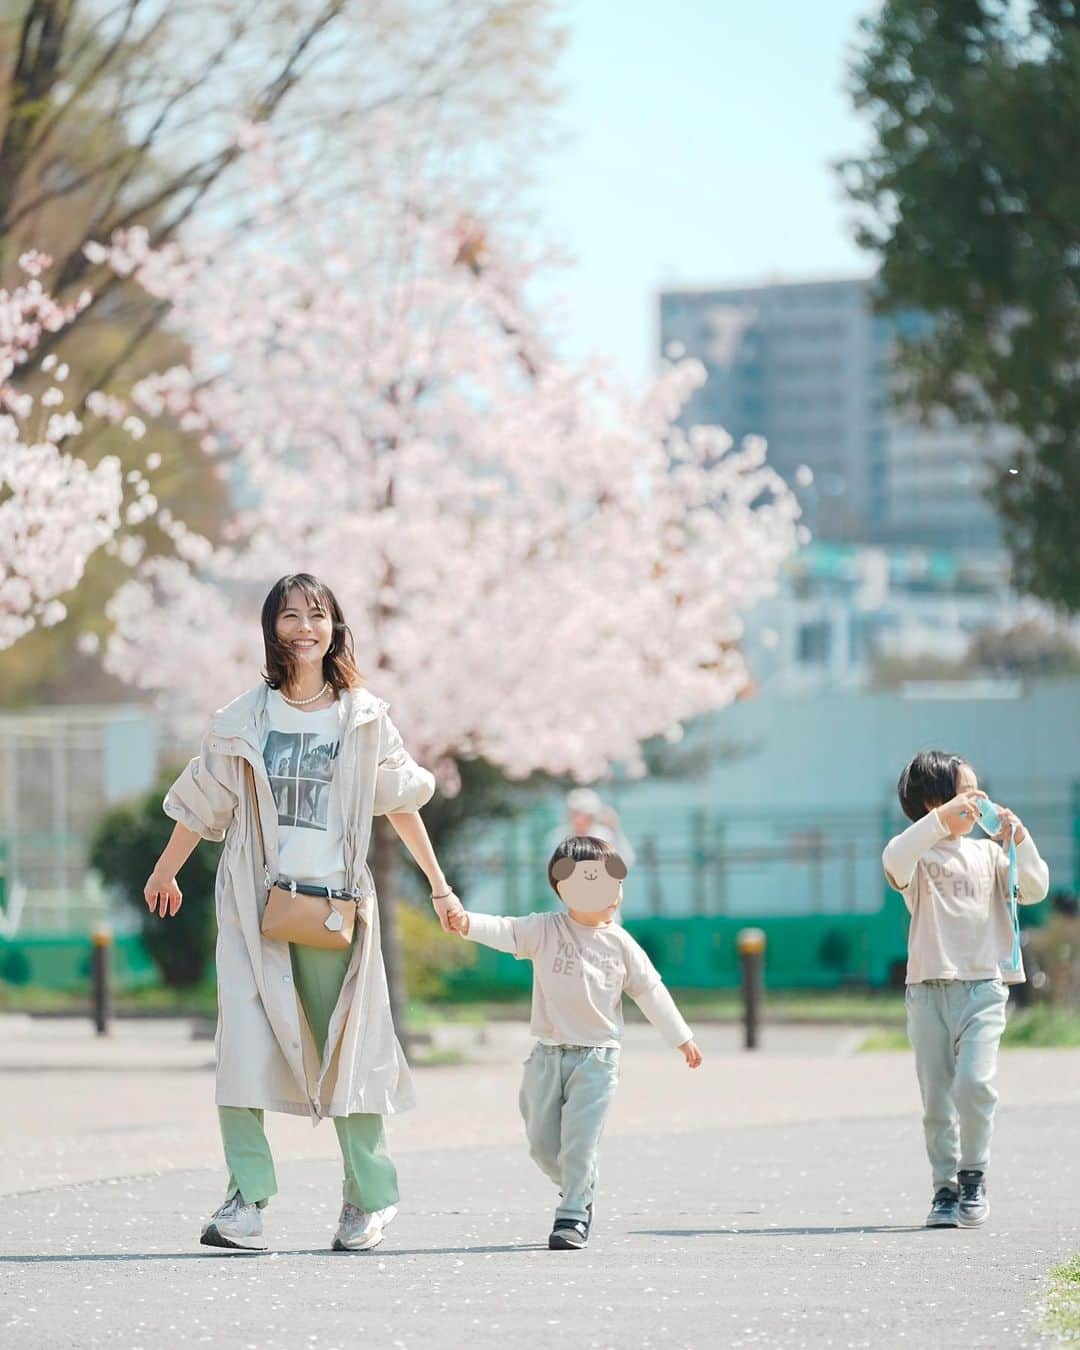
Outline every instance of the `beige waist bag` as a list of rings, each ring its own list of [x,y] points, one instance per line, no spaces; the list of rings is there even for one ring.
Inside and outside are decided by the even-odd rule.
[[[348,949],[354,940],[359,894],[291,882],[271,884],[266,855],[253,770],[249,762],[246,767],[268,893],[260,927],[264,938],[311,947],[335,950]]]

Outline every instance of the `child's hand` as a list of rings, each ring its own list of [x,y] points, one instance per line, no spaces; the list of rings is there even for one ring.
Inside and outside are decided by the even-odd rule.
[[[1003,845],[1007,849],[1011,841],[1018,845],[1022,844],[1026,836],[1026,831],[1018,817],[1009,809],[1001,807],[998,814],[1002,824],[1002,828],[994,838]]]
[[[978,818],[979,800],[986,798],[986,793],[979,791],[968,791],[957,794],[953,799],[936,808],[938,817],[953,838],[970,832]]]
[[[451,889],[446,895],[432,896],[432,904],[444,932],[454,931],[452,922],[453,916],[464,911],[460,900]]]
[[[451,930],[461,936],[467,936],[469,929],[469,917],[467,912],[462,908],[448,915],[448,922]]]
[[[703,1057],[701,1052],[695,1041],[691,1039],[678,1047],[684,1058],[689,1068],[694,1069],[700,1066],[703,1061]]]

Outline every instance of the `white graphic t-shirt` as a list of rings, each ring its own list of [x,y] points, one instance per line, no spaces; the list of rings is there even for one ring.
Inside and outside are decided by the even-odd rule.
[[[340,741],[341,701],[315,712],[291,707],[277,690],[269,690],[267,705],[269,728],[262,752],[278,812],[279,877],[300,881],[342,886],[345,872],[343,832],[340,803],[333,781]]]

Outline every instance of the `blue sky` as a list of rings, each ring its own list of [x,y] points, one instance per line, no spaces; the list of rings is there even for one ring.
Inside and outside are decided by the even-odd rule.
[[[872,263],[851,241],[850,209],[842,200],[829,162],[864,146],[868,134],[845,93],[846,57],[860,16],[877,6],[841,0],[564,0],[562,9],[571,34],[560,72],[566,93],[559,117],[569,141],[548,158],[541,177],[542,211],[553,233],[578,259],[565,282],[574,354],[596,350],[610,353],[628,375],[642,375],[654,365],[653,297],[660,284],[726,283],[870,272]]]

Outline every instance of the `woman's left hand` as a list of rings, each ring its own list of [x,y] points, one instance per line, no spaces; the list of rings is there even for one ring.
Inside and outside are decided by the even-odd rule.
[[[463,912],[464,908],[460,900],[452,890],[444,895],[432,896],[432,903],[444,932],[449,933],[454,931],[450,923],[450,916]]]

